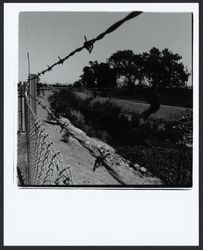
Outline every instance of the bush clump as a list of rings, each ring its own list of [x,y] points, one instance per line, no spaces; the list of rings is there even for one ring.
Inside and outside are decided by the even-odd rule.
[[[174,148],[168,149],[161,147],[152,148],[144,146],[125,146],[117,148],[117,152],[125,158],[129,159],[131,162],[136,163],[146,168],[151,172],[158,177],[163,180],[166,185],[179,186],[183,186],[187,187],[192,185],[192,150],[185,147],[180,149],[178,148]]]

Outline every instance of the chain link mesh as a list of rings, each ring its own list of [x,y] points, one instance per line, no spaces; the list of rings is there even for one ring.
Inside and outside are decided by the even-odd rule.
[[[62,159],[60,152],[57,152],[55,148],[54,143],[50,141],[49,136],[46,132],[43,123],[40,121],[31,108],[28,101],[28,99],[25,95],[25,126],[27,149],[27,158],[28,164],[25,172],[24,181],[24,185],[72,185],[72,178],[70,170],[70,167],[64,167]]]

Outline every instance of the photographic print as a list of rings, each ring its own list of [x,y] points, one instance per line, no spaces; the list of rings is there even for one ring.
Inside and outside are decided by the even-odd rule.
[[[199,241],[199,93],[199,35],[199,7],[196,3],[13,3],[4,3],[4,174],[4,245],[9,246],[176,246],[197,246]]]
[[[19,80],[17,84],[18,95],[17,164],[17,171],[18,187],[97,187],[114,188],[142,187],[146,188],[183,187],[192,187],[193,169],[192,155],[193,149],[193,13],[187,12],[148,12],[135,10],[127,12],[76,12],[36,12],[32,11],[20,12],[19,17]]]

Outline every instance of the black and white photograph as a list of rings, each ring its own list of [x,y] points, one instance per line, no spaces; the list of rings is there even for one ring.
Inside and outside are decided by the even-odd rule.
[[[5,3],[4,8],[4,165],[3,171],[4,185],[4,221],[3,225],[5,246],[162,246],[198,246],[199,242],[199,171],[199,145],[200,141],[199,126],[199,107],[201,84],[199,84],[199,60],[199,5],[194,3]]]
[[[193,118],[193,64],[192,60],[193,50],[193,14],[189,12],[178,13],[134,11],[128,12],[98,12],[19,12],[19,76],[18,89],[18,130],[17,177],[19,186],[59,186],[67,187],[71,186],[140,187],[192,187]]]

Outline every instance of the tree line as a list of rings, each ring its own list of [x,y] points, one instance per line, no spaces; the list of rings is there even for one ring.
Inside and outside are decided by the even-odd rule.
[[[181,61],[182,57],[178,54],[173,52],[166,48],[161,51],[157,48],[153,47],[149,52],[145,52],[141,54],[136,54],[131,50],[120,50],[114,53],[104,62],[99,63],[98,61],[90,61],[88,66],[83,67],[83,72],[78,81],[74,82],[73,87],[86,87],[91,89],[96,88],[127,87],[131,89],[135,86],[145,86],[161,88],[179,88],[186,87],[188,79],[190,75],[185,67]]]

